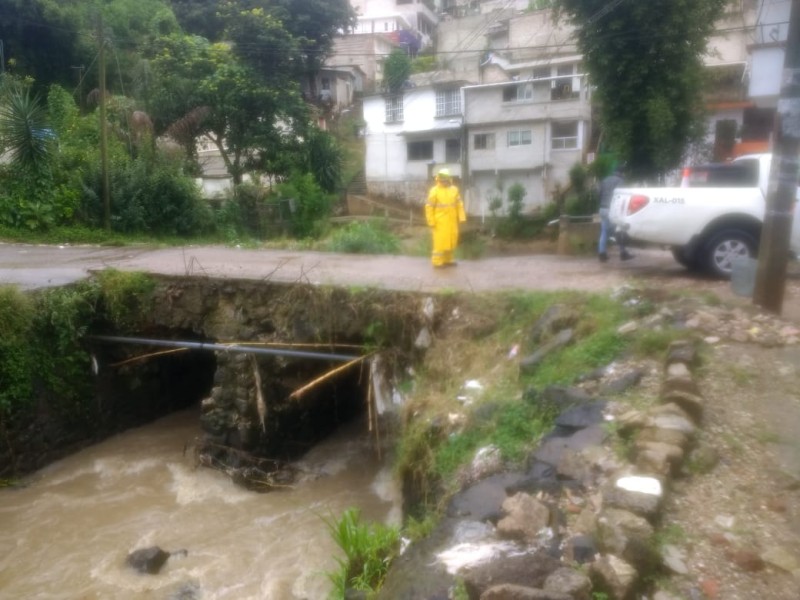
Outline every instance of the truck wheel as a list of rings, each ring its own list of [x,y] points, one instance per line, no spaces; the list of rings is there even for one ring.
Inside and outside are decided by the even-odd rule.
[[[745,230],[737,229],[726,229],[717,232],[710,237],[704,248],[703,255],[704,265],[711,275],[724,278],[730,278],[733,270],[733,263],[740,258],[755,258],[757,249],[757,240],[755,236]]]
[[[684,246],[672,246],[671,249],[674,259],[680,264],[690,270],[697,270],[699,266],[696,254],[689,254]]]

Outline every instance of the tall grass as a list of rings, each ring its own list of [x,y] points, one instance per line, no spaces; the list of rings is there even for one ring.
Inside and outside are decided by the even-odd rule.
[[[399,551],[400,534],[398,529],[380,524],[367,524],[360,521],[360,513],[356,508],[350,508],[338,519],[324,519],[334,541],[344,551],[345,557],[336,559],[340,569],[327,574],[334,587],[330,597],[337,600],[345,598],[348,589],[363,591],[370,595],[374,594],[380,587],[388,571],[389,565]]]

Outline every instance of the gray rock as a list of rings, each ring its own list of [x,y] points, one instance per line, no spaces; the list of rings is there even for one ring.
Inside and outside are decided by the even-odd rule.
[[[626,600],[632,596],[639,579],[639,575],[635,568],[620,558],[612,555],[602,557],[591,565],[590,574],[593,582],[598,591],[607,591],[613,600]]]
[[[461,575],[470,598],[480,598],[483,593],[500,582],[526,587],[541,589],[548,576],[561,566],[561,562],[544,552],[540,551],[532,553],[508,555],[500,560],[487,563],[483,563],[464,569]]]
[[[561,427],[576,429],[580,429],[601,423],[604,419],[603,414],[606,404],[604,401],[596,401],[569,408],[561,413],[555,420],[555,425]]]
[[[620,394],[637,385],[638,385],[644,375],[644,371],[640,369],[635,369],[625,373],[621,376],[610,379],[603,384],[600,388],[601,394],[608,395],[613,395]]]
[[[577,312],[561,304],[555,304],[548,307],[544,314],[539,318],[532,328],[530,338],[531,344],[536,345],[550,337],[557,331],[573,326],[579,320],[580,316]]]
[[[566,329],[561,331],[553,338],[536,350],[532,354],[521,359],[519,365],[521,373],[528,374],[533,373],[542,361],[549,355],[555,351],[566,346],[572,341],[574,334],[572,329]]]
[[[635,463],[638,468],[644,472],[649,472],[664,477],[677,472],[682,464],[684,456],[684,451],[681,447],[659,442],[650,442],[644,441],[636,444],[635,449]]]
[[[797,554],[784,547],[776,546],[768,549],[762,553],[761,557],[766,563],[777,567],[790,573],[795,573],[800,575],[800,555]]]
[[[573,600],[571,595],[510,584],[499,584],[488,589],[480,596],[480,600]]]
[[[703,398],[698,394],[688,392],[680,390],[672,390],[662,393],[661,398],[662,403],[675,403],[690,415],[692,419],[696,424],[702,421],[704,406]]]
[[[472,520],[484,521],[489,520],[495,522],[502,517],[502,505],[507,496],[506,487],[518,483],[521,477],[519,473],[501,473],[487,478],[473,485],[454,496],[448,507],[449,516],[468,517]]]
[[[559,465],[566,450],[578,452],[591,447],[601,445],[609,435],[602,425],[596,425],[578,431],[571,435],[565,436],[552,435],[545,438],[533,455],[535,460],[555,466]]]
[[[663,565],[675,574],[684,575],[688,574],[689,570],[685,562],[685,555],[680,549],[672,545],[664,545],[661,550]]]
[[[699,395],[700,391],[699,387],[695,380],[690,376],[686,377],[682,376],[667,376],[663,379],[661,392],[662,396],[670,392],[684,392],[692,394]]]
[[[614,508],[618,508],[632,512],[651,521],[657,515],[660,508],[663,497],[663,492],[659,493],[646,493],[646,492],[624,489],[612,481],[603,490],[603,505]]]
[[[146,548],[138,549],[128,555],[126,561],[128,565],[141,573],[157,574],[169,558],[170,553],[163,550],[157,546]]]
[[[598,519],[598,536],[600,548],[604,552],[622,557],[628,562],[640,568],[647,568],[657,563],[652,544],[654,529],[646,519],[629,511],[610,508],[606,508]]]
[[[579,534],[571,537],[563,543],[563,557],[568,562],[574,562],[580,564],[584,564],[592,562],[596,559],[599,551],[593,535],[587,534]],[[595,525],[592,529],[596,529]]]
[[[684,364],[690,368],[696,367],[700,359],[695,346],[692,342],[682,340],[673,342],[668,347],[666,362],[668,364],[679,362]]]
[[[640,430],[635,437],[635,444],[641,444],[649,442],[653,442],[672,445],[684,448],[688,448],[691,438],[689,435],[677,429],[667,428],[661,428],[649,426]]]
[[[551,520],[550,509],[534,497],[527,494],[519,493],[505,500],[502,505],[503,511],[507,514],[497,524],[498,533],[503,537],[523,540],[529,543],[535,542],[540,532],[549,526]]]
[[[574,600],[589,600],[591,591],[591,581],[588,576],[575,569],[567,567],[562,567],[557,570],[546,579],[544,586],[545,591],[555,592],[566,596]]]

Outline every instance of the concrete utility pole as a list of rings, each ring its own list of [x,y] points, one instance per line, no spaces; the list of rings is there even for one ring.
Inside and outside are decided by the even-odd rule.
[[[794,203],[797,189],[800,149],[800,0],[792,0],[791,13],[786,47],[780,96],[776,113],[773,146],[773,155],[764,224],[759,251],[759,263],[756,277],[753,300],[755,304],[777,314],[781,313],[786,283],[786,272],[788,262]]]

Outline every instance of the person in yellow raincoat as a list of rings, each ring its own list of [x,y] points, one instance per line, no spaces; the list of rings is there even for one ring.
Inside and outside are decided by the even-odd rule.
[[[436,177],[436,184],[430,189],[425,209],[427,225],[432,228],[432,263],[435,268],[455,266],[454,253],[458,244],[459,230],[459,223],[467,221],[462,200],[457,186],[452,183],[449,170],[441,168]]]

